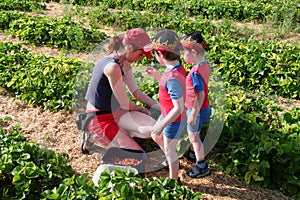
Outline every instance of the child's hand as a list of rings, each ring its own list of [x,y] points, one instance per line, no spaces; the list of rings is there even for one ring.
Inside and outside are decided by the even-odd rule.
[[[157,71],[155,68],[151,67],[147,67],[146,70],[147,74],[152,77],[158,81],[159,81],[161,76]]]
[[[191,115],[190,115],[187,120],[187,125],[193,126],[196,125],[196,120],[197,118]]]
[[[153,76],[155,76],[155,73],[158,73],[155,68],[151,67],[147,67],[146,69],[146,73],[147,71],[148,75]]]
[[[163,120],[159,119],[158,119],[154,125],[152,130],[151,134],[156,135],[157,135],[157,136],[161,134],[164,127],[164,124]]]

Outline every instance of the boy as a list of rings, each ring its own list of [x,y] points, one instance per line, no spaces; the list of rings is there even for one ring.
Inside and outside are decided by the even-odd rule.
[[[160,64],[166,68],[163,74],[161,76],[154,68],[150,67],[146,68],[147,73],[155,78],[159,83],[159,101],[162,114],[152,129],[152,133],[151,135],[153,139],[160,147],[163,151],[169,164],[169,177],[174,179],[180,181],[178,177],[179,165],[178,156],[176,150],[176,145],[181,134],[185,126],[186,120],[186,114],[184,105],[185,99],[185,82],[186,72],[180,61],[180,51],[182,48],[179,38],[176,33],[170,30],[162,30],[155,35],[152,43],[144,47],[144,52],[154,51],[155,57]]]
[[[196,159],[196,164],[194,168],[190,170],[186,173],[189,177],[196,178],[205,176],[210,174],[210,169],[209,169],[205,159],[205,154],[202,141],[199,136],[204,123],[208,121],[210,117],[210,106],[208,98],[208,82],[210,74],[210,69],[208,63],[206,62],[205,55],[206,42],[205,41],[201,34],[197,32],[193,32],[185,35],[181,41],[183,48],[182,54],[185,61],[189,64],[194,64],[187,76],[186,83],[186,100],[185,105],[187,109],[187,130],[190,141],[195,153]]]

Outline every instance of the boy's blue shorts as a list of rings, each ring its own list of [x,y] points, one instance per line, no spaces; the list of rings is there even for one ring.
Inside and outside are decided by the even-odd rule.
[[[208,121],[210,117],[210,106],[203,110],[200,110],[200,111],[197,116],[196,124],[193,126],[188,125],[188,130],[192,131],[193,132],[197,132],[201,131],[204,123],[208,122]],[[190,114],[191,110],[189,109],[187,109],[187,118]]]
[[[173,122],[165,127],[163,130],[163,133],[167,138],[172,139],[179,139],[184,128],[185,128],[186,124],[186,118],[178,122]],[[160,115],[159,120],[162,120],[162,116],[161,117]]]

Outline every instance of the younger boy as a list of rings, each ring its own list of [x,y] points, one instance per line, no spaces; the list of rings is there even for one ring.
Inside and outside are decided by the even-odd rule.
[[[183,48],[183,59],[189,64],[193,64],[192,68],[187,76],[186,83],[186,100],[185,105],[187,109],[187,130],[190,141],[195,153],[196,159],[196,164],[194,168],[190,170],[186,173],[189,177],[196,178],[205,176],[210,174],[210,169],[209,169],[205,159],[205,154],[202,141],[199,136],[204,123],[208,121],[210,117],[210,104],[208,98],[208,84],[210,73],[210,69],[208,63],[206,62],[205,55],[206,42],[205,41],[201,34],[197,32],[193,32],[185,35],[181,41]]]

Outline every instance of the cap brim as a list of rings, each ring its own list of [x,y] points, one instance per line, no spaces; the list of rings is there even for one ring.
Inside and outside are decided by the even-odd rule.
[[[149,59],[153,58],[153,57],[150,51],[147,52],[143,50],[143,54]]]
[[[145,45],[143,48],[144,52],[149,52],[154,49],[151,45],[152,44],[147,44],[149,45]]]

